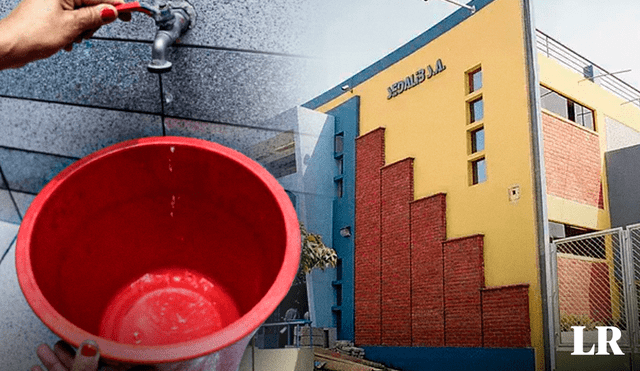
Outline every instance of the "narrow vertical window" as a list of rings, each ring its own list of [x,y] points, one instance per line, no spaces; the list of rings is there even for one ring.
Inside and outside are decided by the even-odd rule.
[[[344,170],[343,165],[343,158],[341,157],[335,158],[337,170],[337,175],[343,175]]]
[[[335,181],[336,187],[336,197],[338,198],[342,198],[343,196],[343,181],[342,179],[338,179]]]
[[[343,151],[344,139],[344,135],[341,133],[335,135],[334,144],[334,152],[337,153],[342,153]]]
[[[483,151],[485,147],[484,129],[483,127],[473,131],[470,133],[471,139],[471,152],[472,154],[478,152]]]
[[[484,158],[482,158],[472,162],[472,184],[477,184],[485,182],[487,178],[486,167],[486,162]]]
[[[482,88],[482,72],[481,68],[478,68],[468,74],[468,87],[469,93],[472,93]]]
[[[484,99],[480,98],[475,100],[468,103],[469,105],[470,123],[471,123],[482,120],[484,115],[483,100]]]

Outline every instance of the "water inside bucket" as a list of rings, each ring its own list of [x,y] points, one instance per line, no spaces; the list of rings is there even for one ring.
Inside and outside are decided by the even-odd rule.
[[[100,336],[122,343],[142,345],[167,345],[192,340],[211,334],[229,325],[240,317],[240,313],[234,300],[223,287],[212,280],[194,271],[178,268],[173,268],[147,273],[123,289],[112,298],[104,311],[100,327]]]

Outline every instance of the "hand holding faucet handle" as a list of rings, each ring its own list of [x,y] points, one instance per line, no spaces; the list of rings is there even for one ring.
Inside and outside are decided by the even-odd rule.
[[[158,30],[154,39],[152,50],[152,61],[148,66],[148,70],[153,73],[165,73],[171,71],[172,67],[172,63],[167,60],[168,49],[188,28],[193,26],[196,16],[195,9],[187,1],[183,0],[170,1],[166,0],[157,0],[151,4],[142,1],[138,1],[117,5],[116,8],[121,14],[130,13],[135,11],[144,13],[150,16],[155,20]]]
[[[74,42],[78,43],[89,37],[103,25],[113,22],[118,16],[116,5],[122,4],[123,0],[23,0],[8,16],[0,21],[0,69],[20,67],[32,61],[49,57],[62,49],[70,51]],[[130,19],[130,15],[124,15],[123,20]]]
[[[138,1],[126,3],[116,5],[116,8],[120,14],[135,12],[141,12],[153,17],[157,11],[151,6],[147,4]]]

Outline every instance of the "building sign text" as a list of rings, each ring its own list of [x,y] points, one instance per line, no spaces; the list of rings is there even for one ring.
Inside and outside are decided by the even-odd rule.
[[[426,69],[421,69],[416,72],[410,76],[408,76],[403,80],[399,81],[388,87],[388,94],[387,99],[393,98],[407,90],[420,84],[426,80],[432,77],[445,70],[446,68],[442,62],[440,58],[436,61],[435,68],[430,65],[428,65]]]

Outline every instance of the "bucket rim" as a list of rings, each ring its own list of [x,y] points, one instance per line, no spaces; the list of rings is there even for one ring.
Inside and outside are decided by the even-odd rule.
[[[20,226],[16,243],[16,267],[19,285],[29,305],[37,316],[46,326],[63,340],[77,348],[86,339],[94,340],[100,348],[101,357],[119,362],[141,364],[171,363],[193,359],[214,353],[228,347],[253,334],[266,320],[284,298],[292,284],[299,267],[301,245],[298,218],[289,197],[275,178],[262,166],[240,152],[216,143],[201,139],[172,136],[133,139],[109,146],[86,156],[67,167],[52,179],[38,194],[27,211]],[[283,218],[285,235],[285,251],[280,269],[270,288],[252,308],[237,320],[228,326],[207,336],[192,340],[175,344],[150,346],[119,343],[88,332],[78,327],[62,316],[47,300],[38,286],[31,266],[30,247],[35,224],[40,213],[50,196],[76,172],[95,162],[120,152],[142,147],[159,145],[178,145],[201,149],[223,156],[248,170],[261,182],[275,199]]]

